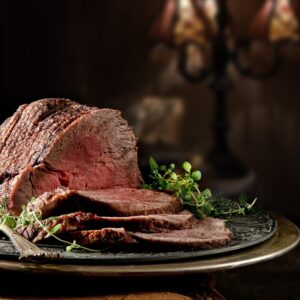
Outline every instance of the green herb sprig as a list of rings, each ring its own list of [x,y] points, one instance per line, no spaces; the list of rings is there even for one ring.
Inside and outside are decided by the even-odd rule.
[[[150,157],[149,161],[150,171],[150,182],[141,186],[144,188],[168,192],[176,195],[176,196],[181,198],[184,204],[196,217],[201,218],[206,216],[219,217],[227,217],[237,215],[244,215],[251,211],[256,201],[256,198],[252,203],[248,203],[245,195],[241,195],[237,201],[228,200],[220,196],[213,197],[211,191],[207,188],[202,191],[201,192],[198,183],[201,179],[201,172],[198,170],[192,170],[192,165],[188,162],[183,162],[182,167],[183,173],[179,173],[175,172],[175,164],[170,164],[169,166],[163,165],[159,166],[153,157]]]
[[[0,206],[0,226],[3,224],[14,230],[16,230],[21,227],[30,225],[36,223],[51,236],[55,239],[62,243],[67,245],[66,247],[66,251],[71,251],[74,249],[81,249],[92,252],[96,252],[101,250],[92,249],[85,247],[79,244],[75,240],[72,242],[67,241],[58,237],[56,234],[61,228],[62,224],[57,224],[51,228],[47,228],[43,223],[46,221],[42,219],[42,214],[40,210],[33,210],[29,209],[30,204],[36,200],[35,198],[32,198],[28,204],[22,206],[22,213],[18,216],[14,216],[7,210],[6,205],[6,201],[7,201],[5,197],[3,197]]]
[[[217,197],[212,197],[209,201],[212,205],[214,208],[212,212],[211,216],[215,217],[219,217],[226,218],[232,216],[246,215],[255,211],[255,207],[254,206],[257,200],[257,198],[256,198],[251,202],[249,203],[246,195],[244,193],[239,196],[237,200],[233,200],[225,198],[220,195],[215,196]]]
[[[8,227],[13,229],[16,227],[16,223],[17,219],[15,216],[11,215],[11,214],[7,209],[6,203],[7,201],[5,197],[3,197],[0,203],[0,225],[3,225],[1,224],[8,226]]]
[[[211,192],[208,188],[201,192],[197,183],[201,178],[201,172],[197,170],[192,172],[192,167],[189,162],[185,162],[182,164],[183,174],[179,174],[175,172],[175,164],[170,164],[170,166],[163,165],[159,166],[156,162],[153,157],[150,157],[149,162],[151,174],[149,176],[151,180],[151,183],[143,185],[143,188],[151,189],[169,192],[174,194],[182,199],[184,204],[198,217],[202,217],[210,214],[210,213],[213,208],[207,199],[211,198]]]
[[[46,231],[48,235],[49,235],[58,241],[62,243],[67,245],[66,247],[66,251],[69,252],[73,250],[74,249],[81,249],[92,252],[99,252],[100,250],[93,249],[86,247],[83,246],[77,243],[76,240],[73,240],[73,242],[70,242],[66,240],[59,238],[56,234],[61,228],[62,224],[57,224],[51,228],[48,229],[42,222],[40,218],[41,214],[34,211],[31,212],[31,213],[35,221],[36,222],[37,222],[42,229]]]

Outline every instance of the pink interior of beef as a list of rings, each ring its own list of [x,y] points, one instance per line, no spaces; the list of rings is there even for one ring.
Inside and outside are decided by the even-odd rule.
[[[36,197],[47,191],[52,191],[59,187],[64,186],[74,190],[94,190],[119,186],[132,187],[136,187],[140,181],[140,174],[137,168],[136,155],[136,149],[129,149],[135,144],[132,139],[135,139],[132,133],[126,135],[122,138],[115,136],[120,134],[120,129],[125,124],[113,124],[110,127],[106,122],[102,122],[103,114],[97,114],[98,111],[93,113],[92,117],[88,115],[81,118],[74,123],[53,146],[47,155],[44,162],[32,168],[27,168],[26,172],[22,174],[23,178],[16,187],[14,193],[14,206],[19,208],[30,200],[32,196]],[[122,141],[124,145],[119,145]]]
[[[196,222],[195,222],[193,227],[185,229],[179,230],[172,230],[168,232],[149,233],[133,232],[128,232],[131,236],[139,241],[159,245],[169,246],[184,247],[188,246],[191,247],[207,249],[213,247],[222,246],[226,244],[231,240],[233,236],[229,229],[227,229],[223,220],[216,219],[212,218],[205,218],[201,220]]]
[[[174,196],[165,193],[142,189],[113,187],[115,188],[101,189],[94,191],[85,191],[71,190],[67,188],[60,188],[53,191],[44,193],[28,206],[30,210],[40,210],[44,218],[55,215],[67,214],[72,212],[79,211],[91,212],[96,213],[102,216],[131,216],[155,214],[169,214],[181,212],[183,209],[182,201]],[[180,217],[191,216],[185,213]]]
[[[80,195],[97,199],[100,201],[103,200],[106,202],[114,203],[115,201],[119,202],[120,201],[125,202],[129,201],[131,203],[133,201],[148,202],[152,203],[163,202],[170,199],[175,199],[175,197],[165,193],[146,189],[122,188],[115,187],[111,189],[103,189],[100,191],[77,191]]]
[[[110,189],[104,189],[97,191],[77,191],[77,195],[89,200],[85,203],[90,203],[90,206],[95,213],[104,213],[104,211],[110,212],[110,215],[126,216],[135,215],[164,214],[162,213],[177,213],[183,210],[182,202],[177,198],[168,194],[145,189],[125,188],[112,188]]]

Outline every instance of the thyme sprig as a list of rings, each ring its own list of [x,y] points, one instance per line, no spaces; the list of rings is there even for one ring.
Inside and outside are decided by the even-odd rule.
[[[245,195],[241,195],[238,200],[234,201],[226,199],[220,196],[213,197],[211,191],[207,188],[202,191],[201,192],[198,183],[201,179],[201,172],[198,170],[192,170],[192,165],[188,162],[183,162],[182,167],[183,173],[179,173],[175,171],[175,164],[170,164],[169,166],[163,165],[159,166],[153,157],[150,157],[149,162],[150,170],[150,174],[149,176],[150,182],[141,186],[144,188],[168,192],[174,194],[182,199],[183,203],[196,217],[201,218],[205,216],[220,217],[227,217],[237,215],[244,215],[251,211],[256,201],[256,198],[252,203],[248,203]]]
[[[62,224],[55,224],[52,228],[48,228],[42,223],[46,221],[42,219],[42,212],[39,210],[33,210],[29,209],[30,204],[36,200],[33,197],[28,204],[22,206],[22,213],[18,216],[14,216],[7,210],[6,201],[7,201],[5,197],[3,197],[0,206],[0,225],[4,224],[5,225],[14,230],[16,230],[21,227],[30,225],[36,223],[52,237],[62,243],[67,245],[65,250],[69,252],[75,249],[81,249],[92,252],[96,252],[101,250],[92,249],[85,247],[79,244],[74,240],[70,242],[59,237],[55,234],[61,229]]]
[[[246,194],[245,195],[244,193],[239,196],[237,200],[233,200],[225,198],[220,195],[218,195],[209,199],[210,202],[214,208],[212,212],[211,216],[225,218],[233,216],[246,215],[249,213],[254,212],[255,208],[254,206],[257,200],[257,198],[256,198],[251,202],[249,204]]]
[[[45,231],[46,231],[48,235],[49,235],[58,241],[64,244],[67,244],[66,249],[66,251],[70,252],[71,251],[74,249],[81,249],[92,252],[99,252],[100,250],[93,249],[86,247],[83,246],[77,243],[76,240],[73,240],[73,242],[69,242],[69,241],[62,239],[55,234],[61,229],[62,224],[56,224],[56,225],[49,229],[41,222],[39,211],[37,214],[36,211],[33,211],[29,213],[31,213],[36,223],[38,223],[41,228]]]

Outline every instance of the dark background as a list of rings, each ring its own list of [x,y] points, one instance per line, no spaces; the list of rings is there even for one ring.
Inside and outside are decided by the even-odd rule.
[[[187,159],[195,161],[199,166],[213,142],[213,133],[211,127],[214,105],[213,96],[207,84],[188,84],[177,72],[173,65],[173,52],[166,49],[162,59],[158,59],[153,51],[153,45],[149,35],[150,26],[164,5],[163,0],[88,0],[48,0],[30,0],[22,1],[8,0],[0,2],[0,95],[1,103],[0,120],[2,121],[13,113],[20,104],[47,97],[64,97],[83,103],[105,107],[119,108],[135,129],[139,127],[139,119],[135,117],[135,110],[146,97],[158,97],[163,105],[165,99],[179,99],[181,110],[180,125],[167,141],[158,142],[141,134],[140,139],[142,143],[140,157],[146,159],[150,153],[158,155],[164,151],[172,158],[180,160]],[[267,80],[259,81],[248,79],[240,75],[232,68],[229,72],[234,84],[228,99],[228,111],[230,124],[229,139],[230,145],[236,155],[249,166],[255,175],[255,179],[250,188],[250,194],[258,196],[260,203],[289,217],[299,224],[300,212],[299,186],[300,180],[300,48],[287,51],[283,65],[279,72]],[[261,0],[244,1],[240,0],[228,0],[230,10],[237,35],[242,35],[246,33],[250,21],[262,2]],[[230,273],[228,279],[244,278],[253,294],[249,277],[257,279],[257,284],[263,284],[263,276],[269,279],[269,288],[273,288],[271,275],[266,270],[277,274],[276,281],[280,287],[282,272],[269,263],[269,269],[252,267],[252,273],[265,271],[264,275],[259,277],[246,272],[242,273]],[[282,263],[285,267],[284,272],[288,271],[296,257],[295,253]],[[236,299],[249,299],[237,296],[245,294],[242,289],[236,289]],[[294,274],[300,274],[294,270],[288,277],[292,283]],[[283,286],[282,295],[289,290],[289,285]],[[232,292],[226,284],[228,295]],[[161,128],[159,123],[152,128]],[[290,299],[297,299],[290,295]]]
[[[13,114],[19,104],[47,97],[65,97],[84,103],[106,107],[120,108],[130,124],[137,128],[137,121],[132,116],[132,112],[145,96],[179,97],[184,106],[184,115],[176,138],[167,145],[168,155],[172,158],[175,154],[182,159],[202,158],[213,142],[212,126],[214,105],[213,96],[207,84],[195,84],[187,83],[172,66],[172,53],[168,52],[165,59],[158,61],[152,53],[152,42],[149,36],[149,30],[153,21],[163,7],[164,1],[147,0],[57,1],[19,1],[1,1],[0,16],[0,61],[1,83],[0,88],[1,106],[0,121]],[[300,217],[299,183],[300,175],[300,100],[299,78],[300,70],[300,50],[293,49],[286,54],[284,64],[278,73],[266,80],[258,81],[245,78],[232,69],[229,73],[234,84],[228,98],[230,130],[229,140],[232,150],[255,172],[255,182],[251,189],[252,194],[258,196],[260,202],[293,217]],[[261,4],[260,0],[250,1],[228,0],[235,30],[240,35],[245,34],[253,16]],[[159,144],[154,151],[140,152],[142,157],[159,152]]]

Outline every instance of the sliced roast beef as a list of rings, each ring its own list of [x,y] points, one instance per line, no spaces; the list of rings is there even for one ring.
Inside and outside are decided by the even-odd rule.
[[[50,216],[63,214],[81,210],[82,211],[91,212],[103,216],[131,216],[138,215],[161,214],[172,214],[177,213],[183,210],[183,206],[181,200],[175,197],[165,193],[145,189],[125,188],[119,188],[103,189],[95,191],[76,191],[65,188],[61,188],[52,192],[48,192],[42,195],[29,205],[31,210],[40,210],[44,218]]]
[[[18,233],[27,239],[35,243],[42,241],[50,236],[47,231],[51,230],[55,226],[59,224],[61,225],[59,229],[55,234],[58,235],[65,232],[83,229],[87,229],[87,224],[93,220],[97,217],[95,214],[89,213],[75,212],[77,213],[72,213],[67,215],[63,215],[56,217],[52,217],[41,221],[41,223],[36,222],[27,226],[24,226],[17,229]]]
[[[163,214],[143,216],[117,217],[102,217],[91,213],[77,212],[50,218],[42,221],[42,226],[38,223],[33,224],[19,228],[17,231],[27,239],[36,243],[37,243],[49,237],[47,230],[49,230],[58,224],[61,224],[60,229],[55,233],[58,235],[71,231],[76,231],[83,229],[99,229],[107,227],[123,227],[130,231],[151,232],[164,232],[176,229],[183,229],[192,227],[194,225],[195,219],[191,213],[185,211],[179,214]]]
[[[43,220],[51,216],[62,214],[64,209],[61,209],[60,213],[58,213],[59,207],[62,206],[67,207],[65,206],[70,205],[69,212],[74,211],[78,211],[79,205],[77,201],[72,198],[76,193],[76,191],[65,187],[60,187],[50,192],[46,192],[41,195],[27,205],[29,210],[34,211],[38,211],[42,214]],[[65,202],[70,202],[66,204]]]
[[[185,213],[174,215],[160,215],[146,216],[124,217],[102,217],[89,213],[78,212],[73,214],[63,215],[53,219],[48,219],[43,221],[43,226],[48,230],[61,223],[60,229],[56,233],[56,235],[62,235],[71,241],[75,239],[79,244],[92,246],[116,244],[127,244],[136,243],[143,246],[152,245],[156,246],[151,250],[164,248],[181,249],[179,248],[190,249],[206,249],[218,247],[226,245],[232,238],[232,234],[225,226],[225,221],[211,218],[205,218],[198,220],[192,217],[185,219],[190,215]],[[38,223],[19,229],[19,233],[36,244],[51,236]],[[141,229],[146,232],[130,231],[133,229]],[[154,231],[156,233],[148,233]],[[176,216],[179,217],[176,221]]]
[[[183,210],[183,206],[181,200],[171,195],[161,192],[145,189],[123,188],[113,188],[111,189],[103,189],[99,191],[78,191],[77,195],[91,201],[91,205],[97,210],[103,216],[103,212],[109,214],[120,216],[149,215],[150,214],[170,214],[177,213]]]
[[[227,229],[223,220],[216,219],[212,218],[204,218],[194,223],[194,227],[189,229],[177,230],[173,230],[168,232],[158,233],[150,233],[130,232],[130,235],[139,242],[153,245],[158,246],[178,248],[185,248],[206,249],[218,247],[226,245],[232,238],[232,234],[229,229]]]
[[[151,232],[164,232],[176,229],[182,229],[189,228],[193,226],[195,221],[196,220],[192,214],[187,211],[183,211],[182,213],[176,214],[161,214],[147,215],[143,215],[124,217],[101,217],[99,216],[88,226],[93,228],[101,226],[102,227],[123,227],[130,231]]]
[[[207,249],[214,248],[226,245],[232,239],[232,234],[225,226],[224,221],[210,218],[205,218],[200,221],[194,222],[193,228],[177,230],[171,230],[167,232],[155,233],[146,233],[126,231],[126,237],[128,236],[137,243],[142,246],[151,245],[156,246],[151,248],[152,251],[163,248],[181,249]],[[103,237],[102,233],[104,229],[99,230],[86,230],[69,232],[70,239],[75,239],[79,244],[92,246],[109,244],[111,243],[108,236]],[[124,239],[124,243],[121,239],[118,244],[128,244],[127,239]],[[124,228],[119,228],[123,234],[125,230]],[[113,235],[112,239],[112,243],[115,243],[115,238]],[[106,229],[111,230],[111,227]]]
[[[120,116],[120,112],[112,109],[101,109],[85,106],[66,99],[44,99],[20,107],[17,112],[0,126],[0,194],[8,199],[8,208],[15,214],[20,213],[21,206],[26,203],[33,197],[39,196],[43,193],[51,191],[62,186],[80,190],[93,190],[118,186],[125,187],[137,187],[141,181],[141,177],[137,163],[137,157],[136,138],[125,120]]]
[[[92,230],[88,230],[71,232],[70,234],[71,238],[81,245],[97,246],[99,245],[101,246],[121,244],[135,244],[138,242],[123,228],[102,228],[104,229]]]

